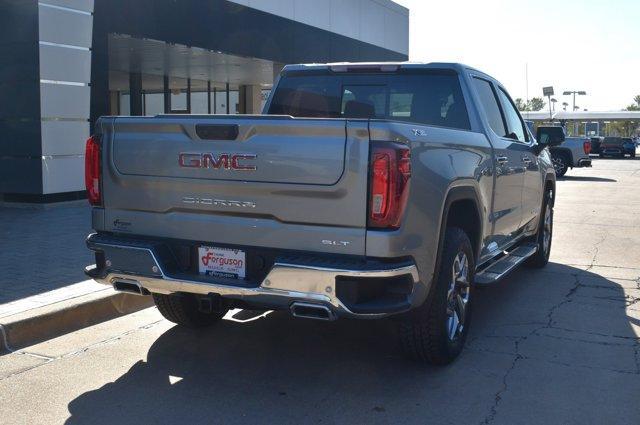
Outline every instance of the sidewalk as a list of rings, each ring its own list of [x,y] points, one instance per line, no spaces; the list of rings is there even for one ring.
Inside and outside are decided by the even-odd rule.
[[[48,206],[0,207],[0,355],[42,341],[152,306],[152,298],[114,292],[112,288],[87,279],[83,272],[85,266],[94,262],[93,255],[85,246],[85,239],[90,230],[90,209],[85,202]]]
[[[64,287],[87,280],[83,272],[85,266],[94,262],[92,254],[86,247],[84,241],[91,228],[89,207],[84,202],[36,209],[0,206],[0,282],[0,305]]]

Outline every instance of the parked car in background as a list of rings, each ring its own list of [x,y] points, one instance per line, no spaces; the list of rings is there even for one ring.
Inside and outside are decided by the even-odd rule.
[[[549,148],[551,153],[553,163],[557,176],[561,177],[565,175],[569,168],[591,167],[592,163],[589,155],[592,149],[591,140],[583,137],[567,137],[561,145],[555,146]]]
[[[597,137],[592,137],[590,138],[591,144],[591,154],[599,154],[602,141],[604,140],[604,137],[600,136],[595,136]]]
[[[616,156],[614,157],[624,158],[628,153],[632,158],[635,157],[635,145],[630,138],[614,137],[606,137],[602,143],[599,155],[602,158],[608,156]]]
[[[373,64],[286,65],[270,95],[263,116],[211,116],[103,117],[96,123],[96,134],[87,141],[85,180],[91,205],[93,234],[86,241],[97,263],[85,270],[89,276],[120,291],[152,296],[161,314],[184,327],[206,327],[221,319],[230,308],[289,310],[294,317],[329,320],[345,317],[368,319],[396,316],[402,345],[411,357],[438,364],[450,363],[462,350],[470,325],[475,286],[496,282],[520,265],[543,267],[548,262],[552,238],[556,178],[548,148],[563,142],[566,136],[560,127],[538,127],[536,141],[530,135],[515,105],[503,85],[484,73],[459,64]]]
[[[625,154],[629,154],[631,158],[635,158],[637,144],[636,143],[632,138],[623,138],[623,150]]]

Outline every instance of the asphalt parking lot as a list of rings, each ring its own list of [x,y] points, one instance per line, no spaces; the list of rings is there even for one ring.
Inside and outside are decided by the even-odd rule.
[[[470,337],[463,355],[453,365],[443,368],[427,367],[407,361],[401,356],[392,321],[341,321],[330,323],[293,319],[281,312],[255,317],[241,313],[209,330],[196,332],[175,328],[152,308],[95,326],[0,357],[0,423],[62,423],[325,423],[602,424],[637,424],[640,420],[640,165],[640,160],[595,159],[592,169],[571,170],[558,183],[551,263],[543,271],[521,269],[499,284],[478,291]]]

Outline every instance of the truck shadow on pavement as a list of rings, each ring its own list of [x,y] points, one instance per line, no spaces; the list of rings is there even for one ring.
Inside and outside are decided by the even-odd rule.
[[[588,404],[583,387],[615,392],[630,388],[626,378],[639,381],[634,327],[639,330],[640,322],[626,313],[631,302],[624,282],[633,290],[632,279],[621,283],[581,269],[553,263],[541,271],[521,270],[497,285],[476,291],[474,320],[464,353],[449,367],[431,367],[408,361],[401,355],[393,320],[369,321],[341,320],[332,323],[293,319],[284,313],[274,313],[255,321],[240,323],[226,320],[202,332],[173,327],[159,337],[150,348],[146,361],[139,361],[115,381],[70,401],[68,424],[133,423],[317,423],[423,422],[428,418],[447,423],[478,423],[495,415],[503,403],[509,403],[505,390],[519,393],[518,403],[531,403],[554,414],[555,423],[573,422],[582,415],[586,422],[598,421],[598,403]],[[464,409],[455,408],[459,400],[466,400]],[[516,374],[525,367],[529,372],[523,377]],[[637,409],[631,401],[626,409]]]
[[[568,176],[566,175],[558,179],[560,179],[566,181],[570,181],[593,182],[601,182],[614,183],[618,180],[607,178],[588,176]]]

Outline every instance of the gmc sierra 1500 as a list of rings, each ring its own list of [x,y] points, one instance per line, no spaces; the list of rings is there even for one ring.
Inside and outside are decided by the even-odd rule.
[[[96,124],[96,134],[87,141],[86,182],[95,232],[86,240],[97,261],[85,271],[91,277],[120,291],[152,296],[160,312],[171,321],[190,327],[204,327],[221,319],[230,308],[282,309],[297,317],[331,320],[341,317],[376,318],[395,316],[404,348],[412,357],[438,364],[449,363],[460,353],[469,329],[474,287],[497,281],[522,262],[538,268],[547,263],[551,246],[555,176],[547,146],[563,142],[564,134],[560,128],[540,128],[535,141],[503,86],[487,74],[460,64],[369,63],[285,66],[261,116],[212,116],[102,117]]]

